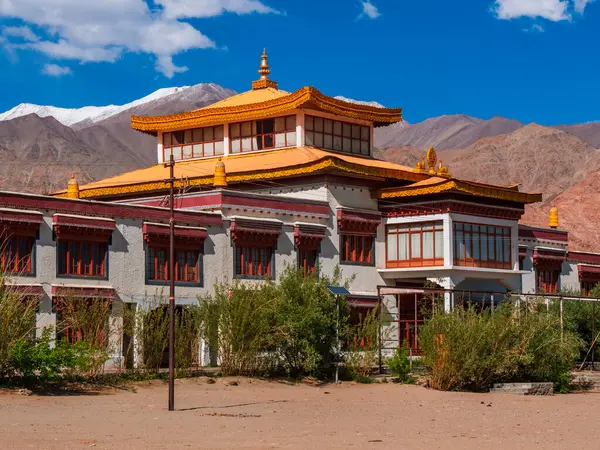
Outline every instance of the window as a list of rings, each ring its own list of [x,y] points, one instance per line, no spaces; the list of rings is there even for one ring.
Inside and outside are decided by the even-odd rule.
[[[72,276],[101,277],[105,277],[105,267],[107,248],[107,244],[94,242],[85,242],[65,240],[58,240],[58,274]]]
[[[512,269],[511,247],[511,229],[508,227],[491,226],[454,222],[454,264],[459,266],[482,267],[502,269]]]
[[[365,126],[348,123],[325,118],[307,115],[305,119],[305,137],[306,145],[324,149],[364,155],[370,155],[370,138],[371,130],[369,126]]]
[[[374,262],[373,252],[374,242],[374,236],[353,235],[349,234],[343,234],[341,237],[341,247],[340,258],[343,263],[373,264]]]
[[[253,278],[262,278],[272,275],[271,266],[273,251],[273,247],[257,247],[235,246],[235,276]]]
[[[393,225],[388,226],[386,230],[386,267],[390,268],[409,267],[440,266],[444,264],[444,255],[443,222],[433,222]]]
[[[600,277],[596,278],[589,277],[591,278],[586,278],[581,280],[580,285],[581,291],[581,295],[587,296],[591,296],[591,292],[600,282]]]
[[[299,250],[298,253],[299,264],[299,268],[303,270],[304,275],[307,276],[315,272],[317,263],[318,253],[316,250]]]
[[[230,125],[230,145],[231,153],[239,153],[270,149],[289,147],[296,146],[296,116],[292,115],[278,118],[236,123]]]
[[[559,284],[560,270],[539,268],[536,269],[537,281],[537,291],[541,293],[552,294],[558,293],[559,288]]]
[[[200,259],[200,252],[195,250],[187,250],[175,249],[175,258],[174,267],[175,281],[182,283],[199,283],[200,277],[199,263]],[[147,280],[152,281],[165,282],[169,281],[169,249],[165,247],[149,247],[147,251]]]
[[[224,135],[223,133],[224,127],[222,125],[211,127],[199,128],[169,132],[163,134],[163,143],[164,161],[169,161],[171,152],[173,152],[174,160],[188,159],[215,156],[224,154]]]
[[[35,241],[35,237],[15,236],[8,236],[0,246],[0,268],[2,272],[11,273],[22,275],[33,274],[33,252]]]

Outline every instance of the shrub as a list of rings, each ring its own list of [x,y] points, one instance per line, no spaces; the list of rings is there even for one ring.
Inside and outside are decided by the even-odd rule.
[[[251,286],[236,281],[232,284],[216,284],[214,295],[201,298],[199,318],[203,324],[202,331],[203,337],[208,340],[212,347],[218,349],[221,370],[224,375],[253,375],[260,371],[264,365],[264,359],[272,323],[272,308],[274,287],[270,280],[257,286]]]
[[[349,373],[355,380],[360,377],[364,378],[370,376],[374,367],[378,363],[379,349],[379,332],[378,309],[374,308],[367,313],[364,317],[360,316],[359,321],[360,323],[356,326],[348,326],[346,336],[347,348],[344,355],[347,369]]]
[[[406,341],[402,346],[395,349],[393,357],[388,360],[388,365],[391,374],[395,377],[401,382],[406,382],[411,380],[409,376],[411,370],[409,356],[409,350]]]
[[[0,272],[0,379],[10,376],[14,370],[11,359],[15,345],[21,346],[24,342],[33,337],[35,330],[35,319],[38,303],[37,298],[23,295],[13,290],[10,286],[6,284],[6,278]]]
[[[336,327],[339,327],[339,338],[343,339],[344,327],[347,322],[347,309],[344,297],[340,298],[339,313],[338,319],[338,305],[326,286],[341,284],[341,272],[336,268],[331,278],[317,272],[305,277],[303,271],[288,265],[279,278],[279,284],[273,288],[274,299],[273,324],[274,326],[270,342],[287,374],[293,377],[303,374],[320,375],[323,368],[329,368],[334,361],[337,343],[336,336]]]
[[[546,307],[518,308],[509,299],[499,306],[493,314],[489,311],[479,313],[474,307],[456,308],[450,313],[436,314],[426,321],[420,332],[420,341],[425,363],[432,367],[431,386],[441,390],[487,390],[493,383],[507,381],[549,381],[562,385],[578,353],[580,342],[574,334],[566,330],[561,338],[560,321],[553,315],[546,312]]]

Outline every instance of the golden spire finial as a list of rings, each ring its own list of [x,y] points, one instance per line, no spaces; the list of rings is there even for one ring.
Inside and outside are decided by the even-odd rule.
[[[67,190],[67,198],[75,199],[79,199],[80,198],[79,191],[79,187],[78,182],[75,177],[74,173],[73,173],[70,180],[69,179]]]
[[[223,163],[221,158],[219,158],[215,166],[213,182],[213,187],[225,187],[228,185],[226,172],[224,163]]]
[[[265,47],[261,57],[261,62],[260,67],[258,72],[260,75],[260,79],[256,81],[253,81],[252,86],[253,90],[267,88],[271,88],[278,89],[278,83],[269,79],[269,74],[271,73],[268,62],[268,57],[267,52]]]
[[[429,174],[434,175],[435,175],[435,168],[437,161],[437,154],[433,146],[428,149],[428,150],[426,154],[426,159],[428,164],[429,170]]]
[[[559,226],[559,215],[558,208],[554,205],[553,205],[550,211],[549,218],[549,227],[552,228],[558,228]]]
[[[443,165],[442,159],[441,161],[440,159],[437,174],[439,176],[448,177],[450,176],[448,167]]]
[[[266,48],[264,48],[263,51],[261,58],[262,59],[259,71],[257,72],[261,75],[260,79],[263,80],[268,80],[268,76],[270,73],[270,71],[267,59],[268,59]]]

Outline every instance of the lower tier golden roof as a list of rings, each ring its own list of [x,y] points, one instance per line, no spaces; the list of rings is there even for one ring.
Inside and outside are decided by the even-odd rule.
[[[430,177],[411,168],[386,161],[331,152],[307,147],[286,149],[233,155],[221,158],[224,164],[228,184],[235,183],[277,179],[307,175],[328,171],[332,171],[369,177],[376,177],[417,182]],[[97,198],[138,194],[167,190],[169,186],[165,180],[169,177],[169,169],[161,163],[153,166],[87,184],[79,187],[80,198]],[[220,158],[214,157],[204,159],[176,162],[174,170],[177,188],[184,179],[187,187],[213,186],[215,165]],[[59,191],[53,195],[66,196],[66,191]]]
[[[527,193],[519,191],[518,185],[502,186],[491,185],[469,181],[459,180],[452,178],[431,177],[425,180],[420,181],[407,186],[382,189],[376,192],[374,197],[378,199],[399,199],[416,197],[434,194],[447,193],[454,192],[467,194],[480,197],[511,201],[519,203],[534,203],[542,201],[542,194],[538,193]]]

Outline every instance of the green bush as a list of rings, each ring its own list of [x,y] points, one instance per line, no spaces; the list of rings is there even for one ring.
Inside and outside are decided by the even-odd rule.
[[[32,337],[35,332],[35,322],[38,303],[37,298],[25,296],[13,290],[10,286],[6,284],[6,279],[0,272],[0,379],[11,376],[14,370],[11,359],[15,346],[21,346],[23,342]]]
[[[432,367],[431,386],[441,390],[487,390],[493,383],[514,381],[545,382],[554,382],[559,389],[564,388],[564,383],[578,354],[580,341],[574,334],[567,330],[561,335],[560,321],[542,305],[518,308],[509,299],[499,306],[492,315],[490,311],[481,312],[473,307],[455,308],[452,312],[436,314],[426,321],[420,332],[420,341],[425,364]]]
[[[89,374],[91,366],[95,366],[95,360],[99,357],[96,350],[83,340],[73,344],[63,340],[56,341],[52,347],[51,329],[45,328],[40,339],[19,341],[13,346],[10,359],[14,375],[27,379],[37,379],[43,382],[54,381],[64,378],[68,379]]]
[[[347,371],[354,379],[370,377],[373,369],[377,364],[379,355],[379,332],[378,309],[374,308],[363,317],[359,316],[359,324],[356,326],[348,326],[346,332],[346,337],[347,347],[344,356]]]
[[[342,284],[340,271],[336,269],[330,278],[317,272],[305,277],[303,271],[289,265],[279,277],[280,282],[273,290],[274,309],[273,314],[273,327],[270,341],[284,370],[289,376],[296,377],[303,374],[321,375],[324,368],[329,368],[334,361],[337,346],[336,329],[339,325],[339,338],[343,339],[344,327],[347,322],[347,309],[344,297],[340,298],[338,325],[338,307],[335,299],[326,286]]]
[[[388,360],[388,365],[391,374],[395,377],[401,382],[405,382],[410,380],[409,376],[411,369],[410,364],[409,351],[408,347],[405,341],[404,345],[395,349],[393,357]]]

